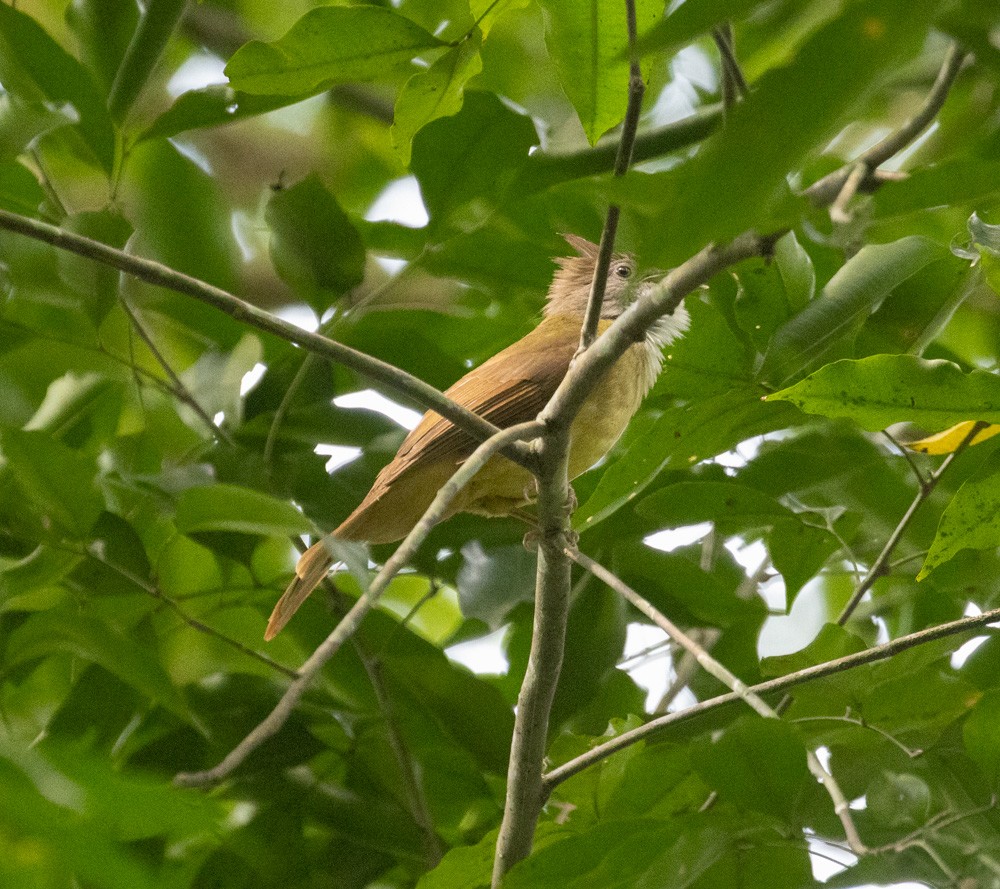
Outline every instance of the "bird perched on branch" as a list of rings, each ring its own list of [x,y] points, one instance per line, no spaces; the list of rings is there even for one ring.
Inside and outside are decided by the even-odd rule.
[[[559,267],[549,289],[542,322],[531,332],[464,376],[446,391],[448,398],[503,428],[535,419],[557,389],[577,351],[598,254],[598,246],[576,235],[564,236],[579,255],[555,259]],[[428,411],[405,439],[393,460],[380,472],[366,497],[331,535],[342,540],[387,543],[406,537],[461,462],[476,448],[476,440],[433,411]],[[662,348],[686,331],[689,319],[683,305],[651,327],[644,341],[631,346],[593,388],[570,428],[569,477],[574,478],[602,458],[617,441],[657,377],[663,360]],[[467,512],[502,517],[527,504],[532,474],[506,457],[494,456],[452,502],[448,514]],[[268,641],[277,634],[326,575],[335,560],[323,539],[311,546],[299,559],[294,578],[273,610],[264,636]],[[598,330],[603,332],[651,283],[638,278],[633,256],[615,253],[610,263]]]

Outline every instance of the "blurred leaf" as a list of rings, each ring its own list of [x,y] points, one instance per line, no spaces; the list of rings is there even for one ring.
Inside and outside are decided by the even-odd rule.
[[[466,82],[482,70],[482,61],[479,54],[482,41],[481,34],[477,28],[472,34],[437,59],[427,70],[413,75],[400,92],[396,102],[393,124],[390,133],[396,152],[404,166],[409,164],[413,136],[425,125],[435,119],[455,114],[461,109]]]
[[[962,732],[964,745],[969,754],[981,768],[991,786],[995,788],[1000,777],[1000,737],[995,729],[1000,718],[1000,692],[994,691],[988,692],[978,701],[964,721]]]
[[[152,651],[128,635],[110,627],[93,614],[81,613],[72,607],[32,614],[9,638],[5,658],[8,668],[57,654],[70,653],[86,661],[98,664],[141,692],[152,701],[163,706],[184,720],[188,718],[187,705]]]
[[[963,483],[942,514],[936,535],[917,578],[921,580],[928,575],[937,567],[952,558],[962,549],[987,549],[1000,545],[1000,454],[995,454]]]
[[[423,198],[434,224],[440,225],[447,220],[460,229],[473,228],[481,223],[482,202],[499,203],[515,182],[528,157],[528,150],[539,141],[530,117],[513,112],[493,94],[471,92],[466,95],[462,109],[457,115],[432,121],[414,137],[411,167],[419,181]]]
[[[34,175],[18,162],[0,163],[0,206],[8,210],[30,216],[35,216],[39,205],[44,198],[44,193]]]
[[[365,249],[358,233],[334,197],[314,173],[295,185],[275,192],[268,203],[265,217],[271,231],[270,251],[275,268],[284,280],[321,315],[335,298],[361,283],[364,275]]]
[[[141,11],[137,27],[126,50],[115,76],[108,99],[108,108],[113,117],[119,122],[124,118],[144,87],[149,76],[163,51],[187,4],[186,0],[146,0]]]
[[[423,51],[444,46],[442,42],[408,19],[389,9],[372,6],[342,7],[326,6],[310,10],[279,40],[269,43],[253,41],[240,48],[232,57],[225,69],[233,89],[253,94],[309,96],[336,84],[384,78],[410,66],[414,57]]]
[[[536,555],[526,550],[524,546],[496,547],[486,550],[478,540],[472,540],[461,550],[462,564],[457,577],[457,589],[463,615],[467,618],[478,618],[492,629],[499,629],[508,613],[518,602],[533,600],[536,570]]]
[[[82,60],[96,76],[105,93],[109,92],[139,19],[139,10],[136,3],[125,0],[72,0],[66,10],[66,20],[79,42]]]
[[[620,123],[625,113],[629,85],[628,42],[624,4],[616,5],[604,3],[599,0],[571,3],[542,0],[541,5],[545,13],[547,45],[559,72],[563,88],[576,109],[589,142],[593,145],[606,131]],[[658,20],[662,11],[662,4],[654,0],[637,0],[635,12],[638,32],[641,36]]]
[[[71,537],[82,538],[89,532],[103,509],[103,501],[96,486],[97,462],[56,440],[46,432],[9,429],[0,430],[0,447],[10,469],[24,493],[37,507],[42,515]]]
[[[883,771],[869,788],[866,795],[869,810],[881,823],[891,827],[912,829],[924,824],[930,814],[931,802],[931,792],[926,782],[916,775],[912,774]]]
[[[668,16],[662,19],[637,44],[641,53],[675,50],[708,32],[715,26],[728,21],[736,21],[742,19],[757,6],[765,5],[761,0],[688,0],[684,4],[671,10]]]
[[[111,173],[115,155],[115,136],[110,117],[89,73],[45,32],[29,15],[6,4],[0,4],[0,78],[6,90],[29,102],[39,103],[70,104],[79,116],[79,131],[106,173]]]
[[[856,334],[864,322],[894,288],[935,260],[948,254],[944,248],[924,238],[911,236],[890,244],[866,246],[840,268],[823,289],[821,294],[775,333],[760,369],[760,378],[779,386],[807,372],[822,360],[841,341]]]
[[[259,492],[224,484],[189,488],[181,494],[177,504],[176,522],[179,532],[189,534],[202,531],[229,531],[248,534],[287,536],[308,533],[312,525],[301,513],[289,504]]]
[[[767,396],[768,401],[788,401],[806,412],[834,418],[849,418],[871,432],[900,422],[912,422],[931,430],[970,419],[994,422],[1000,421],[1000,376],[976,369],[966,374],[954,363],[941,360],[930,361],[907,355],[877,355],[855,361],[845,359],[823,367],[805,379],[788,388]]]

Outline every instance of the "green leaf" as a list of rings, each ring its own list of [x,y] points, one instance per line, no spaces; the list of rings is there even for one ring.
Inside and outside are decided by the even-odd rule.
[[[492,93],[469,92],[458,115],[432,121],[414,137],[411,167],[419,181],[423,198],[434,224],[449,222],[459,228],[473,228],[482,224],[483,205],[499,204],[514,184],[519,173],[527,162],[529,149],[539,141],[530,117],[513,112]]]
[[[928,168],[920,168],[910,171],[906,179],[893,183],[890,188],[879,189],[872,197],[872,210],[876,218],[889,218],[933,208],[983,201],[1000,191],[1000,162],[977,157],[963,157],[950,160]]]
[[[621,457],[607,468],[590,497],[574,514],[574,527],[582,531],[607,517],[633,499],[667,467],[686,468],[730,449],[743,440],[789,425],[795,418],[790,411],[769,409],[777,406],[763,403],[758,390],[751,388],[735,388],[698,402],[666,410],[647,432],[632,443]]]
[[[269,536],[288,536],[308,533],[312,528],[311,523],[291,505],[260,492],[225,484],[189,488],[182,493],[177,504],[175,521],[178,531],[187,534],[208,531],[226,531]]]
[[[935,537],[916,579],[922,580],[937,567],[953,558],[962,549],[991,549],[1000,545],[1000,453],[996,453],[963,484],[942,513]]]
[[[926,781],[915,775],[884,770],[869,787],[866,794],[869,811],[883,824],[890,827],[912,829],[925,823],[930,813],[931,803],[931,791]]]
[[[326,6],[313,9],[300,18],[282,38],[271,43],[253,41],[243,46],[232,57],[224,70],[234,89],[253,94],[307,97],[339,83],[384,79],[410,66],[414,57],[426,50],[438,48],[446,45],[410,20],[389,9],[372,6],[341,7]]]
[[[29,16],[7,4],[0,4],[0,80],[7,91],[29,102],[38,103],[71,104],[79,116],[79,132],[105,171],[110,173],[114,165],[115,137],[111,119],[88,71],[61,47]]]
[[[977,702],[963,723],[962,734],[965,747],[972,759],[977,763],[991,785],[995,788],[1000,780],[1000,735],[996,729],[1000,716],[1000,692],[994,690],[988,692]]]
[[[475,539],[462,548],[462,564],[457,577],[457,587],[462,613],[466,618],[477,618],[493,629],[498,629],[503,623],[509,611],[519,602],[533,600],[536,570],[536,556],[526,550],[524,546],[494,547],[487,550]]]
[[[275,192],[268,204],[265,218],[271,230],[271,258],[280,276],[321,315],[335,298],[360,284],[364,277],[365,249],[358,233],[336,200],[316,175],[312,175],[290,187]]]
[[[829,417],[850,419],[869,431],[877,431],[899,422],[915,423],[928,430],[940,430],[966,420],[981,420],[993,423],[1000,422],[1000,376],[984,371],[974,370],[966,374],[954,363],[942,360],[927,360],[907,355],[877,355],[855,361],[845,359],[823,367],[795,385],[766,397],[768,401],[787,401],[805,412]]]
[[[76,37],[80,48],[81,60],[90,68],[105,91],[109,91],[134,32],[139,19],[139,7],[131,0],[74,0],[66,10],[66,20]]]
[[[412,76],[400,92],[396,102],[393,124],[390,133],[395,151],[404,165],[409,165],[413,137],[423,126],[435,119],[456,114],[462,107],[466,82],[482,70],[482,61],[479,53],[482,42],[481,34],[478,29],[439,58],[426,70]]]
[[[588,139],[592,145],[608,130],[622,121],[627,104],[629,78],[628,47],[625,5],[592,0],[569,3],[553,0],[541,0],[546,22],[546,42],[558,70],[563,88],[576,109]],[[637,0],[636,11],[638,31],[641,35],[656,23],[662,11],[662,4],[656,0]]]
[[[4,429],[0,431],[0,450],[22,491],[37,507],[40,514],[70,536],[80,538],[85,537],[96,522],[105,505],[95,483],[97,468],[95,460],[54,439],[47,432]]]
[[[28,216],[35,216],[41,203],[45,198],[44,192],[34,175],[21,164],[13,162],[0,163],[0,205],[5,209]]]
[[[759,372],[760,378],[779,386],[811,369],[848,337],[855,335],[869,316],[895,288],[931,263],[946,256],[947,250],[935,242],[915,235],[888,244],[866,246],[840,268],[823,289],[821,295],[775,332]]]
[[[155,653],[137,642],[133,637],[110,627],[95,615],[70,607],[32,614],[23,624],[10,634],[5,654],[7,667],[28,663],[51,655],[68,653],[101,666],[141,692],[153,702],[160,704],[187,722],[189,714],[186,703],[161,665]]]
[[[804,745],[793,727],[777,719],[754,717],[741,718],[716,741],[695,748],[693,758],[696,769],[709,786],[716,790],[722,800],[778,817],[790,819],[796,804],[811,782]]]
[[[114,119],[121,122],[139,95],[162,53],[187,4],[187,0],[145,0],[138,24],[116,74],[108,100],[108,107]]]

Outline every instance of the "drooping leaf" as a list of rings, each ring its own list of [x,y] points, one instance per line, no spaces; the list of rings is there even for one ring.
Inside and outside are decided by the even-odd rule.
[[[228,531],[250,534],[287,536],[308,533],[311,529],[311,523],[291,505],[262,493],[229,485],[217,484],[209,486],[188,488],[181,496],[177,503],[176,522],[178,530],[187,534],[205,531]]]

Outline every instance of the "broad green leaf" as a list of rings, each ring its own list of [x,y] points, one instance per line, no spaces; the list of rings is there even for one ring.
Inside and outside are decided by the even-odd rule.
[[[791,654],[764,658],[761,663],[762,671],[768,677],[783,676],[822,663],[862,651],[866,647],[863,640],[836,624],[827,623],[807,646]]]
[[[913,829],[925,823],[930,814],[931,802],[931,792],[927,782],[912,773],[901,773],[884,770],[869,787],[866,795],[869,809],[880,822],[891,827]]]
[[[986,549],[1000,546],[1000,455],[995,454],[964,483],[942,513],[936,535],[917,578],[921,580],[937,567],[950,559],[963,549]]]
[[[269,201],[265,216],[271,231],[270,255],[280,276],[321,315],[337,297],[361,283],[364,275],[365,249],[360,237],[334,196],[329,192],[317,176],[314,174],[288,188],[277,191]]]
[[[499,17],[508,10],[522,8],[528,5],[531,0],[470,0],[469,5],[470,11],[483,35],[485,37]]]
[[[113,117],[118,121],[123,120],[140,93],[163,51],[187,4],[187,0],[145,0],[138,24],[115,76],[108,100],[108,107]]]
[[[779,386],[806,372],[845,339],[857,333],[863,323],[893,289],[931,263],[947,255],[946,249],[923,237],[911,236],[886,245],[870,245],[863,248],[837,271],[819,296],[775,333],[759,373],[761,378]]]
[[[954,363],[942,360],[927,360],[907,355],[876,355],[858,360],[845,359],[823,367],[795,385],[767,396],[768,401],[787,401],[805,412],[829,417],[850,419],[869,431],[877,431],[898,422],[911,422],[928,429],[939,429],[970,419],[1000,423],[1000,376],[984,371],[974,370],[966,374]]]
[[[879,189],[872,198],[872,209],[876,218],[884,218],[922,211],[932,208],[977,202],[990,198],[1000,190],[1000,162],[977,157],[967,158],[954,159],[928,168],[918,168],[911,171],[906,179],[892,183],[891,187]]]
[[[591,146],[608,130],[622,121],[627,105],[629,74],[625,5],[593,0],[580,0],[572,3],[542,0],[541,5],[545,13],[547,45],[559,72],[563,88],[576,109]],[[638,34],[643,34],[658,20],[662,10],[662,4],[656,0],[637,0],[636,9]]]
[[[27,14],[7,4],[0,4],[0,80],[7,91],[27,101],[37,103],[71,104],[79,116],[79,132],[105,171],[110,172],[114,164],[115,136],[111,120],[89,72],[60,46]]]
[[[207,486],[190,488],[183,492],[178,500],[175,521],[179,532],[187,534],[206,531],[228,531],[249,534],[287,536],[308,533],[312,524],[292,505],[257,491],[224,484]]]
[[[459,114],[433,121],[422,129],[414,139],[411,167],[419,181],[424,201],[435,225],[447,222],[460,229],[475,228],[483,223],[483,206],[500,203],[514,184],[519,173],[527,162],[529,149],[539,141],[530,117],[513,112],[492,93],[469,92]]]
[[[806,749],[793,727],[779,720],[753,716],[741,718],[718,739],[694,748],[694,765],[708,785],[716,790],[722,800],[779,817],[790,818],[797,802],[811,781],[806,761]]]
[[[89,662],[98,664],[141,692],[153,702],[158,703],[186,721],[188,717],[187,705],[160,663],[154,651],[136,641],[133,637],[114,629],[95,615],[72,608],[61,608],[33,614],[9,636],[5,659],[8,667],[23,664],[56,654],[70,653]]]
[[[602,520],[639,495],[646,486],[668,467],[685,468],[730,449],[743,440],[794,423],[794,414],[788,410],[770,410],[778,405],[763,404],[759,390],[747,387],[733,389],[694,403],[666,410],[647,432],[634,442],[619,459],[607,468],[593,493],[574,515],[574,526],[582,531]]]
[[[415,23],[390,9],[372,6],[322,6],[309,11],[281,38],[271,43],[253,41],[240,48],[229,61],[225,72],[235,90],[253,94],[307,97],[339,83],[384,79],[410,66],[414,57],[427,50],[435,49],[446,45]]]
[[[435,119],[455,114],[461,109],[466,82],[482,70],[482,61],[479,53],[482,41],[481,33],[477,30],[438,58],[427,70],[413,75],[400,92],[396,102],[393,124],[390,133],[397,154],[404,165],[409,165],[413,136],[425,125]]]
[[[94,459],[74,450],[53,438],[47,432],[0,429],[0,451],[23,492],[37,507],[40,515],[48,519],[63,532],[73,537],[85,537],[98,519],[104,505],[96,485],[97,465]]]
[[[536,556],[521,546],[497,547],[486,550],[478,540],[469,542],[461,551],[462,563],[457,579],[457,589],[463,615],[467,618],[478,618],[493,630],[502,626],[508,612],[520,601],[533,601],[536,571]]]
[[[117,302],[119,291],[120,273],[117,269],[65,251],[59,251],[57,255],[58,268],[61,279],[79,298],[81,303],[95,324],[99,324]],[[111,210],[97,212],[80,213],[65,219],[61,225],[68,230],[119,249],[123,248],[133,232],[132,226],[122,215]]]

